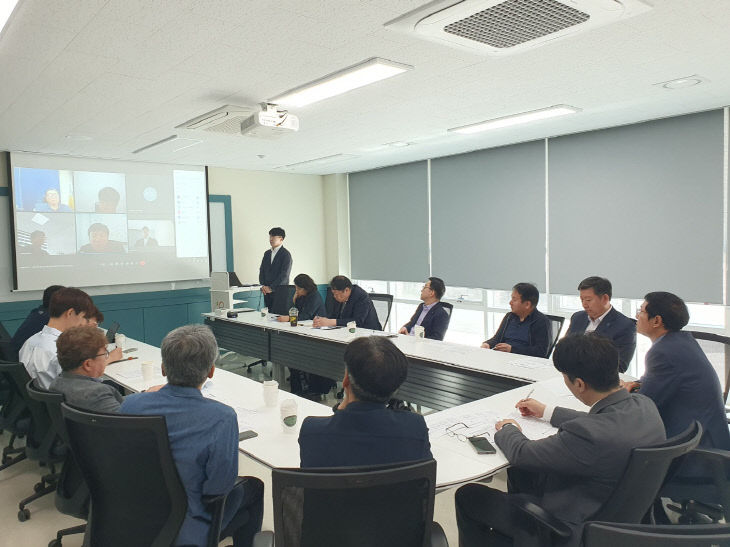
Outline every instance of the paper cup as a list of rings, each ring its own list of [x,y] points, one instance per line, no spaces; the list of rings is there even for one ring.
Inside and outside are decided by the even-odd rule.
[[[349,332],[354,334],[356,331],[356,322],[354,321],[352,321],[347,323],[347,327]]]
[[[141,363],[141,369],[143,380],[146,382],[152,381],[155,375],[154,370],[154,364],[150,361],[145,361]]]
[[[268,308],[266,307],[262,308],[261,307],[260,313],[261,311],[261,317],[266,317],[268,313]]]
[[[285,399],[280,406],[280,412],[282,427],[285,432],[294,433],[297,429],[297,402],[293,399]]]
[[[425,338],[425,328],[421,326],[415,326],[414,329],[414,334],[417,338],[421,338],[421,339]]]
[[[123,334],[117,333],[115,336],[115,343],[117,347],[124,349],[126,342],[126,336]]]
[[[278,402],[279,386],[278,382],[274,380],[263,381],[263,396],[264,402],[267,407],[273,407],[277,406]]]

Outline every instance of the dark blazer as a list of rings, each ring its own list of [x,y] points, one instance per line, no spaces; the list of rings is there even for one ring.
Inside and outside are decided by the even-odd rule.
[[[277,252],[272,263],[271,258],[271,248],[264,253],[260,267],[259,274],[259,284],[268,286],[274,289],[278,286],[283,285],[288,285],[293,261],[290,252],[282,246]]]
[[[47,310],[41,306],[31,311],[13,335],[11,341],[11,346],[16,355],[27,339],[42,330],[49,320],[49,316]]]
[[[383,404],[357,401],[349,404],[344,410],[335,412],[332,417],[306,417],[302,423],[299,438],[301,467],[323,467],[364,466],[432,459],[427,427],[422,416],[414,412],[390,410]]]
[[[654,343],[646,355],[645,372],[641,379],[639,392],[651,398],[655,403],[663,420],[668,438],[684,431],[695,420],[700,422],[705,432],[699,446],[726,450],[730,450],[730,435],[725,413],[721,387],[717,374],[691,333],[685,331],[669,332]]]
[[[612,307],[612,308],[599,324],[595,332],[598,335],[611,339],[619,350],[619,368],[620,372],[625,372],[634,354],[636,346],[636,324],[630,319]],[[586,311],[578,311],[572,315],[569,328],[566,334],[568,335],[584,333],[589,323],[589,319]]]
[[[428,312],[420,325],[425,328],[425,337],[437,340],[443,340],[449,324],[450,318],[449,314],[440,302],[435,303],[433,307]],[[421,303],[412,317],[404,326],[409,332],[415,324],[423,309],[424,304]]]
[[[494,439],[510,463],[518,469],[542,473],[544,488],[537,493],[538,504],[565,522],[575,525],[583,522],[596,512],[609,497],[624,472],[632,449],[651,445],[666,440],[657,406],[647,397],[618,390],[595,404],[588,413],[560,407],[554,409],[550,423],[559,429],[556,434],[540,440],[530,440],[515,427],[506,426],[495,434]]]
[[[355,321],[357,327],[375,330],[383,330],[379,322],[375,308],[366,291],[357,285],[353,285],[349,299],[344,305],[332,299],[332,309],[327,311],[329,318],[337,319],[337,325],[342,326],[346,326],[348,322]]]
[[[297,298],[293,305],[299,310],[298,320],[302,321],[313,319],[315,316],[326,317],[326,312],[323,300],[318,291],[307,293],[304,297]]]
[[[549,322],[546,316],[536,309],[524,320],[530,321],[529,332],[529,342],[526,346],[512,344],[512,353],[541,357],[546,357],[550,339],[550,334]],[[510,321],[519,321],[519,317],[512,312],[508,312],[504,317],[497,331],[493,337],[486,341],[492,349],[497,344],[503,342],[506,328]]]

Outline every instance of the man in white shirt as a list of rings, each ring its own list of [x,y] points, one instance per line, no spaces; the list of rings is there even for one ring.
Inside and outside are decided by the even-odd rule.
[[[567,335],[590,333],[594,332],[611,340],[619,351],[619,372],[625,372],[634,354],[636,345],[636,327],[633,321],[612,307],[610,300],[612,296],[612,285],[608,279],[596,276],[592,276],[582,280],[578,287],[582,305],[585,310],[574,313],[571,319]]]
[[[92,316],[96,314],[97,310],[88,294],[77,288],[67,287],[58,290],[53,295],[48,307],[49,320],[42,330],[28,339],[21,348],[19,354],[19,360],[23,363],[31,377],[38,380],[38,384],[44,389],[49,389],[51,382],[62,372],[57,357],[56,341],[63,331],[72,327],[86,325],[87,321],[86,315]],[[121,349],[117,349],[110,353],[110,361],[121,359]]]

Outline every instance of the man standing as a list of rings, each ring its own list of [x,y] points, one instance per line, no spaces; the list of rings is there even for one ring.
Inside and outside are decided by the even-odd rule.
[[[274,227],[269,232],[269,241],[272,248],[265,252],[260,266],[259,275],[259,281],[264,298],[265,306],[270,309],[274,302],[274,293],[279,285],[289,285],[289,278],[293,262],[290,252],[282,246],[285,236],[285,230],[280,227]]]
[[[425,337],[437,340],[443,340],[449,323],[450,318],[449,313],[440,301],[446,290],[444,282],[440,278],[434,277],[429,277],[421,291],[420,298],[422,302],[418,307],[411,319],[399,330],[399,334],[409,334],[413,335],[416,326],[422,326],[425,331]]]
[[[366,291],[357,285],[353,285],[350,279],[345,276],[339,275],[331,279],[330,286],[335,303],[332,309],[326,309],[330,318],[315,317],[313,323],[314,327],[329,326],[345,326],[350,322],[355,321],[356,327],[381,331],[382,327],[379,322],[375,308]]]
[[[645,373],[639,381],[625,384],[626,389],[636,389],[654,401],[660,412],[668,438],[682,432],[696,420],[700,422],[704,430],[700,447],[730,450],[730,438],[720,383],[717,374],[692,334],[681,330],[689,321],[689,312],[683,300],[674,294],[666,292],[653,292],[647,294],[637,314],[637,331],[651,339],[652,345],[645,358]]]
[[[404,354],[387,338],[373,336],[358,338],[349,343],[345,351],[344,359],[346,368],[343,382],[344,398],[334,415],[330,417],[308,417],[303,421],[299,437],[301,467],[329,467],[374,465],[431,459],[428,430],[422,416],[413,412],[387,409],[386,404],[407,377],[408,362]]]
[[[509,304],[512,312],[506,314],[494,336],[482,344],[482,348],[533,356],[546,358],[549,345],[549,323],[547,317],[536,308],[539,298],[539,293],[536,287],[529,283],[518,283],[513,288]]]
[[[511,545],[529,541],[529,526],[525,526],[517,510],[511,508],[510,497],[516,494],[536,503],[572,528],[579,539],[581,525],[594,514],[609,497],[623,474],[633,449],[665,441],[661,419],[655,406],[649,398],[621,390],[618,373],[618,351],[609,340],[590,334],[566,337],[556,345],[553,358],[555,368],[562,373],[565,384],[572,394],[591,409],[588,413],[561,407],[551,407],[533,399],[519,400],[516,405],[522,415],[542,418],[558,429],[556,434],[540,440],[531,440],[525,437],[516,421],[509,419],[497,422],[494,439],[514,469],[510,474],[510,494],[477,484],[469,484],[458,489],[455,498],[460,545],[464,547],[487,545]]]
[[[572,315],[567,335],[588,333],[594,332],[613,341],[619,352],[619,372],[625,372],[634,354],[636,346],[636,327],[633,321],[612,307],[610,302],[612,295],[612,285],[608,279],[596,276],[592,276],[582,280],[578,287],[581,301],[584,311],[578,311]]]
[[[165,417],[172,454],[188,498],[187,512],[174,545],[206,545],[212,518],[203,501],[203,496],[228,494],[223,513],[221,539],[232,535],[234,547],[251,547],[254,535],[261,529],[263,510],[263,483],[257,478],[247,477],[245,482],[234,489],[234,483],[238,474],[238,424],[235,411],[229,406],[203,396],[200,390],[207,378],[212,378],[218,353],[217,343],[210,329],[202,325],[188,325],[173,330],[164,338],[161,348],[163,374],[167,376],[169,383],[156,392],[133,394],[126,397],[119,413],[145,415],[161,415]]]

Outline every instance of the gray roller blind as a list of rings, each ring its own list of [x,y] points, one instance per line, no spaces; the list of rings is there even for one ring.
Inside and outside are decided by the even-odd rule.
[[[428,224],[427,161],[413,163],[349,174],[350,236],[352,277],[359,279],[406,281],[419,281],[428,277]]]
[[[516,282],[527,281],[535,283],[541,291],[545,291],[545,167],[544,140],[436,159],[431,162],[432,230],[432,274],[443,278],[447,285],[499,289],[510,289]]]
[[[580,280],[589,275],[601,275],[611,279],[616,296],[641,298],[647,291],[668,289],[688,301],[722,303],[723,247],[723,114],[721,110],[556,138],[549,140],[550,288],[553,293],[574,294]]]

